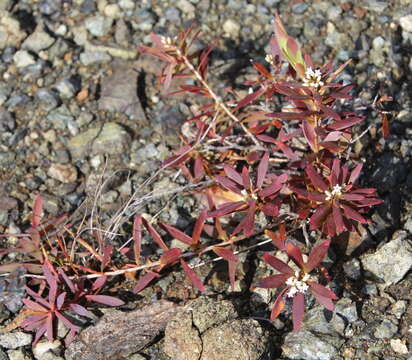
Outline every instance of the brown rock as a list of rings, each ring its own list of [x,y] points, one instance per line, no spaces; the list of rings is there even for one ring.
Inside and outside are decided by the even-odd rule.
[[[72,183],[76,181],[78,175],[77,170],[73,165],[67,164],[52,164],[49,169],[48,171],[48,175],[53,178],[58,180],[64,183]]]
[[[176,314],[178,306],[168,301],[159,301],[137,310],[127,312],[111,309],[102,317],[96,325],[86,328],[70,345],[65,353],[66,360],[114,360],[121,359],[140,350],[149,343],[154,340],[165,327],[167,322]]]

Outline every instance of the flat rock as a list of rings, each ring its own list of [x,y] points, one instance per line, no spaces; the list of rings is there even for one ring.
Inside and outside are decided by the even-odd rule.
[[[52,164],[49,169],[48,171],[48,175],[52,178],[56,179],[64,183],[72,183],[76,181],[78,175],[76,167],[70,164]]]
[[[303,359],[308,360],[331,360],[335,359],[338,352],[338,348],[343,342],[343,340],[322,335],[322,337],[318,337],[308,331],[303,330],[298,332],[290,332],[285,338],[284,345],[282,346],[283,354],[286,358],[291,359],[299,360]]]
[[[408,233],[405,231],[397,231],[394,235],[391,241],[384,245],[373,254],[362,256],[360,259],[363,267],[367,274],[378,280],[383,282],[387,286],[399,282],[409,270],[412,266],[412,244],[410,239],[408,239]]]
[[[119,61],[113,66],[115,70],[112,75],[102,80],[101,85],[101,97],[98,104],[100,110],[105,110],[125,113],[130,119],[141,120],[145,120],[145,115],[139,99],[137,95],[137,73],[129,64]]]
[[[32,340],[32,335],[30,334],[19,331],[15,332],[13,332],[1,334],[0,337],[0,346],[6,349],[15,349],[31,344]]]
[[[90,129],[71,138],[67,144],[73,158],[78,159],[86,155],[109,154],[121,154],[131,142],[130,136],[126,130],[120,125],[113,122],[109,122],[100,127]]]
[[[134,311],[126,312],[111,309],[100,319],[96,325],[87,328],[70,344],[65,353],[66,360],[111,360],[126,357],[138,351],[155,339],[165,327],[167,323],[177,312],[178,306],[170,302],[162,300]]]
[[[20,24],[18,20],[13,18],[8,12],[4,11],[0,11],[0,50],[10,46],[17,47],[26,36],[25,32],[21,30]]]
[[[43,25],[39,24],[34,32],[25,39],[22,45],[23,49],[29,50],[37,53],[48,48],[54,44],[55,39],[51,36],[43,29]]]

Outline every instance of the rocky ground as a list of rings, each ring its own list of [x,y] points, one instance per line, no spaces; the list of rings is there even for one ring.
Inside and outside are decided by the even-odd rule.
[[[334,285],[341,296],[334,314],[325,313],[322,308],[313,305],[306,318],[304,332],[292,333],[285,317],[272,324],[265,320],[272,294],[268,292],[249,292],[247,284],[268,270],[252,255],[245,255],[244,267],[239,270],[238,292],[231,295],[227,283],[219,278],[219,265],[202,269],[209,291],[186,308],[166,301],[153,307],[150,302],[157,297],[192,300],[197,296],[179,274],[170,275],[137,298],[130,298],[128,320],[117,310],[107,310],[102,321],[89,328],[67,350],[59,343],[43,343],[31,350],[32,335],[17,331],[0,334],[0,359],[173,359],[314,359],[412,359],[412,272],[412,165],[412,3],[408,0],[319,1],[239,0],[68,0],[0,0],[0,232],[19,232],[25,228],[35,194],[39,192],[44,196],[46,213],[53,215],[76,211],[86,198],[93,201],[102,178],[106,183],[98,198],[99,223],[109,227],[114,213],[179,143],[177,133],[194,99],[160,97],[155,77],[160,65],[149,58],[137,56],[136,45],[150,43],[149,32],[172,35],[193,19],[198,20],[204,42],[219,38],[217,49],[212,58],[211,83],[214,88],[238,87],[251,73],[249,58],[263,60],[272,31],[273,14],[277,8],[290,34],[296,37],[318,64],[330,60],[341,63],[352,57],[353,63],[342,76],[357,83],[355,106],[366,116],[366,122],[359,132],[371,125],[370,130],[353,147],[368,166],[362,183],[377,187],[384,203],[372,213],[374,224],[365,229],[362,238],[351,238],[334,275]],[[183,228],[191,223],[195,200],[183,193],[143,203],[141,210],[154,215],[160,211],[159,218]],[[6,325],[19,310],[18,301],[23,296],[21,279],[0,279],[0,324]],[[390,138],[383,139],[379,131],[381,120],[374,111],[364,111],[364,104],[371,104],[377,94],[393,96]],[[183,178],[166,173],[141,191],[157,193],[183,185]],[[113,322],[121,324],[110,332],[119,336],[113,342],[104,335]],[[149,328],[144,314],[151,311],[157,319]],[[0,248],[11,247],[16,239],[0,239]],[[141,311],[142,302],[150,307]],[[89,352],[80,349],[85,343]]]

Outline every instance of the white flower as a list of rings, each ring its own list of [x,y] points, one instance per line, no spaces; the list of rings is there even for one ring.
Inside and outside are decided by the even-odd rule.
[[[271,54],[267,54],[265,58],[266,61],[272,65],[273,65],[273,56]]]
[[[317,88],[324,85],[324,81],[321,81],[322,75],[321,71],[318,69],[314,70],[310,67],[308,67],[305,73],[305,77],[303,80],[303,84],[304,86],[313,87]]]
[[[342,194],[342,192],[343,186],[336,184],[331,191],[326,190],[325,192],[326,196],[326,200],[330,200],[334,198],[339,198]]]
[[[306,283],[310,278],[309,274],[305,274],[299,281],[299,275],[300,275],[299,271],[297,271],[294,276],[289,277],[286,282],[286,285],[290,286],[290,288],[286,294],[286,296],[290,298],[294,297],[295,294],[299,292],[304,294],[305,293],[306,293],[309,287]]]

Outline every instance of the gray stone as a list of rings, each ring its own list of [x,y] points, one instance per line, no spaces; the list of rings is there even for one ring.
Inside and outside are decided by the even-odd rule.
[[[193,4],[192,4],[187,0],[178,0],[176,3],[176,5],[182,12],[193,16],[195,11],[195,8]]]
[[[12,332],[1,334],[0,335],[0,346],[6,349],[17,349],[17,348],[29,345],[32,341],[32,335],[30,334],[19,331],[15,331],[17,332]]]
[[[59,97],[56,91],[55,91],[51,89],[40,88],[36,93],[36,97],[41,103],[41,108],[47,111],[53,110],[59,106],[61,102]]]
[[[136,4],[133,0],[120,0],[119,3],[119,5],[122,9],[127,10],[133,10],[135,8]]]
[[[34,56],[29,53],[28,51],[24,50],[20,50],[16,52],[13,57],[14,62],[18,68],[22,68],[27,66],[32,65],[36,63]]]
[[[98,15],[87,18],[85,22],[85,25],[90,34],[91,34],[96,37],[101,37],[107,35],[111,29],[113,22],[113,18],[107,17],[105,17],[101,15]]]
[[[101,85],[101,96],[98,103],[99,110],[105,110],[125,113],[131,119],[145,122],[146,118],[136,91],[138,74],[129,64],[119,61],[114,66],[114,71],[112,75],[102,80]]]
[[[132,40],[129,28],[125,21],[123,19],[119,19],[116,23],[115,33],[115,37],[116,43],[122,46],[127,47],[129,43],[131,43]]]
[[[13,0],[1,0],[0,3],[0,11],[7,10],[9,10],[11,7],[13,3]]]
[[[224,360],[228,359],[245,360],[257,360],[261,359],[266,350],[267,336],[256,320],[250,319],[236,319],[227,322],[217,327],[209,329],[203,334],[202,339],[203,350],[200,360]]]
[[[43,24],[40,23],[34,32],[26,38],[22,45],[22,48],[27,50],[32,51],[37,53],[50,47],[55,43],[55,39],[46,32],[43,28]]]
[[[338,300],[335,305],[336,309],[336,313],[343,317],[348,323],[353,323],[358,320],[358,315],[356,305],[356,303],[351,300],[347,298],[343,298],[339,300]]]
[[[394,235],[391,241],[381,247],[373,254],[362,256],[360,260],[364,269],[368,274],[381,281],[387,286],[399,282],[409,270],[412,266],[412,246],[411,242],[408,238],[407,232],[403,231],[397,231]]]
[[[401,26],[403,30],[407,31],[412,33],[412,15],[408,15],[401,17],[399,20]]]
[[[355,280],[360,278],[361,274],[361,268],[359,260],[354,258],[347,262],[343,264],[343,268],[346,275],[352,279],[354,279]]]
[[[39,9],[41,13],[47,15],[51,15],[60,11],[61,6],[61,2],[60,1],[50,0],[43,0],[39,5]]]
[[[366,0],[362,2],[362,7],[374,12],[381,13],[389,6],[389,3],[387,1],[379,0]]]
[[[80,54],[80,60],[83,65],[88,66],[92,65],[97,64],[107,63],[111,61],[111,56],[105,52],[99,51],[87,51]]]
[[[392,322],[388,319],[384,319],[380,324],[375,330],[374,332],[374,336],[379,339],[386,339],[391,338],[396,334],[398,330],[398,326]]]
[[[236,37],[240,34],[239,33],[241,27],[239,23],[232,19],[228,19],[224,22],[223,27],[224,32],[234,37]]]
[[[305,13],[309,6],[308,4],[301,2],[303,3],[298,3],[292,6],[292,9],[293,13],[297,14],[301,14]]]
[[[130,136],[124,128],[116,123],[112,122],[109,122],[100,127],[93,128],[77,135],[68,141],[68,147],[73,158],[78,159],[87,155],[106,154],[119,154],[124,152],[128,147],[131,141]]]
[[[1,349],[0,350],[0,360],[9,360],[9,358],[5,352]]]
[[[7,100],[12,91],[12,88],[8,85],[4,83],[0,83],[0,106],[4,104]]]
[[[398,301],[391,305],[390,312],[398,319],[400,319],[405,312],[407,307],[407,302],[404,300],[398,300]]]
[[[298,332],[291,332],[286,335],[284,343],[282,347],[283,355],[290,359],[299,360],[305,359],[306,360],[331,360],[335,359],[338,352],[337,347],[343,343],[343,340],[324,335],[322,337],[318,337],[308,331],[303,330]]]
[[[165,18],[170,21],[172,22],[176,22],[180,21],[180,12],[176,7],[172,6],[170,7],[168,7],[165,12]]]
[[[343,335],[345,328],[345,323],[344,319],[336,314],[331,312],[327,310],[322,306],[317,306],[312,309],[306,312],[305,316],[305,320],[303,324],[304,329],[317,333],[322,334],[330,334]]]
[[[57,129],[63,129],[67,128],[69,123],[74,120],[74,118],[71,113],[69,109],[64,104],[58,108],[54,109],[50,111],[46,118],[47,118],[47,120],[51,122],[53,127]]]
[[[78,78],[76,77],[71,77],[63,79],[56,83],[54,87],[57,89],[60,95],[63,99],[69,99],[74,97],[79,90],[80,87],[78,82]]]
[[[398,184],[402,184],[405,180],[408,174],[406,165],[401,159],[386,151],[376,162],[375,169],[370,177],[372,184],[382,191],[392,191]]]

